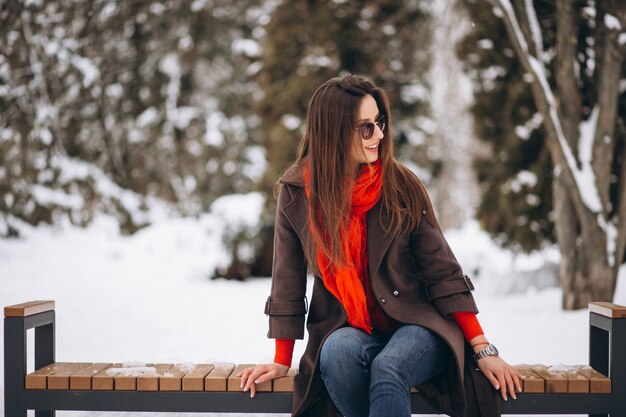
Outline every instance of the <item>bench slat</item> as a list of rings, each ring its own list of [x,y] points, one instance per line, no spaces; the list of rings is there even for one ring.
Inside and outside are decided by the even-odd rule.
[[[515,365],[514,367],[524,378],[522,381],[522,393],[545,393],[545,380],[540,376],[531,370],[531,366],[522,364],[523,365]]]
[[[122,373],[114,376],[114,384],[115,390],[124,391],[133,391],[137,390],[137,378],[144,374],[138,373],[134,373],[128,374]],[[141,364],[143,365],[138,367],[142,368],[151,368],[155,367],[155,364]],[[128,364],[125,368],[122,363],[122,369],[129,367]],[[129,366],[133,369],[135,366]]]
[[[587,365],[577,365],[575,367],[578,373],[584,376],[589,379],[589,393],[598,393],[611,394],[611,380],[606,376],[595,370]]]
[[[294,378],[298,372],[298,368],[290,368],[286,376],[281,378],[278,378],[273,381],[273,392],[293,392],[294,384]]]
[[[571,371],[561,372],[562,375],[567,378],[568,384],[568,393],[589,393],[590,387],[590,383],[589,379],[582,374],[578,373],[576,369],[572,369]]]
[[[239,392],[243,389],[240,387],[241,379],[242,378],[235,376],[240,372],[249,367],[254,367],[256,364],[241,364],[237,365],[228,379],[228,391]],[[272,392],[272,380],[269,380],[260,384],[256,384],[256,392]]]
[[[163,374],[160,379],[159,390],[164,391],[182,391],[182,378],[187,374],[188,370],[181,369],[181,365],[174,365]]]
[[[564,393],[568,392],[568,381],[566,377],[557,373],[548,371],[547,366],[543,365],[532,365],[531,370],[536,373],[540,376],[545,380],[545,388],[547,393]]]
[[[137,377],[137,391],[158,391],[160,384],[160,377],[174,365],[172,364],[157,364],[153,366],[156,368],[156,374],[149,374],[141,375]]]
[[[108,375],[107,372],[110,369],[123,367],[121,363],[116,363],[109,366],[96,374],[92,378],[92,390],[114,390],[114,380],[112,375]]]
[[[33,372],[25,376],[25,389],[47,389],[47,377],[53,374],[57,371],[71,365],[71,363],[60,362],[58,363],[54,363]]]
[[[182,391],[204,391],[204,382],[205,378],[214,367],[214,364],[198,364],[194,370],[190,372],[182,378]]]
[[[112,365],[111,363],[95,363],[88,367],[82,369],[71,375],[70,380],[70,389],[77,390],[92,390],[92,377],[96,374]]]
[[[53,390],[65,390],[69,389],[70,385],[70,377],[77,372],[83,369],[87,368],[93,364],[91,363],[73,363],[68,366],[62,368],[58,370],[52,374],[48,376],[47,385],[48,383],[48,389]]]
[[[227,391],[227,379],[231,374],[234,369],[235,365],[233,364],[215,364],[214,368],[210,372],[205,379],[205,391]]]
[[[25,317],[47,311],[54,310],[55,308],[55,302],[52,300],[37,300],[9,306],[4,307],[4,313],[5,317]]]

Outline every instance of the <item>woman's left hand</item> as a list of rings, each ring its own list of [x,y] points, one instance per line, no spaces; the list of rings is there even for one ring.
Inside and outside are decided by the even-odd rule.
[[[507,402],[507,391],[513,399],[516,399],[516,392],[521,392],[521,384],[520,380],[524,378],[510,365],[498,356],[487,356],[477,361],[478,366],[494,387],[496,389],[501,391],[502,398]]]

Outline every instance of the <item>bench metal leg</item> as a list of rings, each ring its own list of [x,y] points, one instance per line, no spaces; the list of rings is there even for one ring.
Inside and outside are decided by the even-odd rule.
[[[28,404],[26,403],[25,382],[25,376],[27,372],[27,329],[35,328],[35,370],[44,367],[55,361],[55,314],[53,310],[25,317],[4,317],[4,360],[5,367],[4,371],[5,399],[5,417],[26,417]],[[35,412],[37,417],[55,417],[55,411],[49,410],[39,410]]]
[[[626,374],[626,339],[626,319],[617,319],[593,313],[590,313],[590,333],[589,360],[590,366],[611,378],[613,403],[613,411],[608,414],[595,414],[589,416],[591,417],[621,417],[626,416]]]
[[[5,401],[5,417],[24,417],[28,416],[26,410],[18,408],[11,404],[7,403],[7,401]]]
[[[599,327],[594,326],[590,317],[589,354],[589,363],[592,368],[605,375],[609,376],[609,352],[610,348],[609,341],[609,332]],[[609,414],[589,414],[589,417],[609,417]]]
[[[26,409],[23,407],[22,392],[24,388],[24,377],[27,368],[26,359],[26,329],[24,320],[17,318],[5,318],[4,325],[4,354],[5,378],[4,382],[5,388],[5,417],[27,417]]]
[[[614,319],[611,332],[610,371],[613,385],[613,389],[615,394],[616,412],[611,415],[616,416],[626,416],[626,337],[626,319]]]

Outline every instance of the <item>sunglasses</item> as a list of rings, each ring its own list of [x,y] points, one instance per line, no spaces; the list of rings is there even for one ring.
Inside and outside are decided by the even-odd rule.
[[[357,127],[360,131],[362,139],[366,140],[370,139],[373,135],[375,131],[375,128],[377,125],[382,132],[385,128],[386,124],[386,116],[382,115],[382,116],[378,118],[375,122],[367,122],[362,124]]]

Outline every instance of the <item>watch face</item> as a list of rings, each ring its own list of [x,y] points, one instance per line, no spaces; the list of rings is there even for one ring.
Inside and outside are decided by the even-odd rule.
[[[497,349],[494,345],[490,344],[488,346],[490,353],[492,353],[494,355],[498,355],[499,353]]]

